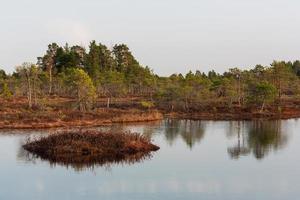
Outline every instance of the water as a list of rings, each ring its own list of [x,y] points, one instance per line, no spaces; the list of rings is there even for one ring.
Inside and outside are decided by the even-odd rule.
[[[300,159],[299,155],[300,149],[300,121],[296,120],[253,122],[225,122],[177,120],[166,120],[158,123],[131,125],[117,125],[103,129],[122,130],[130,130],[142,133],[152,138],[153,142],[161,147],[159,151],[153,154],[152,158],[139,163],[129,165],[125,164],[101,166],[95,166],[91,168],[78,168],[70,166],[55,165],[29,156],[21,147],[26,138],[41,134],[46,135],[47,131],[0,131],[0,199],[7,200],[27,199],[32,200],[55,200],[60,199],[69,200],[85,199],[147,200],[199,199],[245,200],[261,199],[296,200],[300,195]]]

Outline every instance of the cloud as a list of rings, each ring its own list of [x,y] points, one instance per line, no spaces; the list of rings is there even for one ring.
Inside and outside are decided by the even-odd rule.
[[[88,26],[85,25],[85,24],[78,21],[68,20],[62,19],[58,19],[52,21],[46,25],[46,29],[49,36],[52,41],[57,41],[66,42],[74,44],[78,44],[87,45],[92,39],[93,41],[93,36],[91,31]]]

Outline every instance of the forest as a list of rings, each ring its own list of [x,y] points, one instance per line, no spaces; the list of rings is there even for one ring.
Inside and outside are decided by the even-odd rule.
[[[0,77],[1,113],[11,113],[14,106],[7,110],[9,104],[19,105],[20,109],[14,112],[19,113],[18,117],[24,113],[40,113],[50,111],[55,101],[56,109],[74,111],[81,113],[99,112],[99,108],[112,109],[136,108],[144,111],[157,110],[164,113],[179,113],[183,116],[190,116],[198,112],[198,118],[204,113],[215,114],[212,118],[231,118],[228,113],[237,114],[235,118],[241,117],[241,113],[245,113],[258,115],[279,114],[285,112],[296,111],[300,104],[300,61],[274,61],[268,66],[257,65],[248,70],[242,69],[238,67],[232,68],[222,74],[217,73],[213,70],[206,73],[199,71],[194,72],[190,71],[186,74],[173,74],[168,77],[162,77],[156,74],[147,66],[142,66],[125,44],[116,44],[111,50],[103,44],[92,41],[87,49],[78,45],[72,46],[60,46],[55,43],[49,44],[46,52],[38,57],[36,63],[24,63],[17,67],[12,74],[7,74],[4,70],[0,70]],[[8,114],[4,119],[9,121],[11,119]],[[298,115],[300,112],[291,114]]]

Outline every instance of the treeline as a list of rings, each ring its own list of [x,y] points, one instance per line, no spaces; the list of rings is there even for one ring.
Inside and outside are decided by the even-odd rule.
[[[186,73],[186,75],[172,75],[166,78],[160,78],[159,85],[156,95],[160,101],[157,102],[166,102],[165,106],[168,105],[173,109],[187,111],[202,110],[206,108],[210,109],[217,107],[229,107],[236,106],[241,107],[258,106],[263,110],[265,105],[276,102],[280,103],[282,99],[293,98],[298,98],[300,93],[300,84],[299,80],[300,70],[300,61],[288,62],[281,61],[279,62],[275,61],[269,66],[256,65],[252,70],[242,70],[237,68],[233,68],[222,74],[211,71],[206,74],[199,71]]]
[[[195,111],[209,109],[219,106],[232,107],[258,106],[262,111],[266,105],[276,102],[280,103],[285,98],[298,98],[300,91],[299,83],[300,69],[300,61],[291,62],[275,61],[269,66],[256,65],[252,70],[244,70],[233,68],[222,74],[212,71],[205,73],[198,71],[185,74],[174,74],[169,77],[158,77],[150,68],[141,66],[125,44],[116,45],[111,49],[104,45],[92,41],[87,50],[80,46],[60,46],[55,43],[50,44],[44,55],[38,57],[37,63],[25,63],[17,67],[13,74],[8,75],[1,69],[0,74],[0,90],[2,98],[9,99],[20,96],[27,96],[29,108],[36,107],[43,107],[43,103],[51,96],[67,97],[76,99],[76,104],[81,111],[93,109],[97,97],[104,97],[108,98],[107,107],[111,98],[122,97],[139,97],[144,100],[140,104],[146,108],[156,107],[171,111]]]

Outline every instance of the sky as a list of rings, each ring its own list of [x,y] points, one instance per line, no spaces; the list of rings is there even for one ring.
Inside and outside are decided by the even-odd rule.
[[[63,46],[66,42],[71,45],[78,44],[87,47],[91,39],[105,44],[110,48],[117,43],[126,43],[140,63],[153,69],[158,75],[169,75],[173,73],[184,73],[197,70],[205,72],[214,69],[219,73],[233,67],[238,67],[247,69],[253,67],[257,64],[269,65],[273,60],[293,60],[300,59],[300,0],[294,0],[50,0],[0,0],[0,67],[10,73],[19,65],[25,62],[36,62],[36,57],[43,55],[49,43],[56,42]]]

